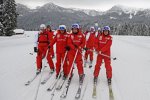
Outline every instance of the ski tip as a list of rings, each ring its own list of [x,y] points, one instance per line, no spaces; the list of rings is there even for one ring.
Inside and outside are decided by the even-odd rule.
[[[76,100],[77,100],[81,97],[75,97]]]
[[[25,86],[28,86],[30,83],[30,81],[27,81],[25,84]]]
[[[96,96],[92,96],[93,99],[96,99]]]
[[[60,98],[62,99],[67,97],[65,95],[61,95]]]
[[[116,56],[114,59],[113,57],[113,60],[117,60]]]
[[[59,89],[61,88],[56,88],[57,91],[61,90]]]
[[[46,82],[41,82],[42,85],[46,84],[44,83]]]
[[[28,86],[30,84],[25,83],[25,86]]]
[[[48,88],[47,91],[52,91],[52,89]]]

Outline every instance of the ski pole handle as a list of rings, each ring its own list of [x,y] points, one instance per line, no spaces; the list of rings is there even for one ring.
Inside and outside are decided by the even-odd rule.
[[[118,60],[117,59],[116,57],[112,57],[102,53],[97,53],[96,51],[89,49],[91,51],[101,55],[114,60]]]
[[[118,59],[116,57],[112,57],[101,53],[97,53],[108,58],[115,60]]]

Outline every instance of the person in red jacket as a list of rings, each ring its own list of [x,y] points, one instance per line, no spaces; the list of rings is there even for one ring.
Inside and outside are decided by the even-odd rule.
[[[102,35],[102,31],[100,27],[99,27],[97,32],[96,35],[97,38]]]
[[[101,36],[102,36],[102,32],[103,33],[100,27],[99,26],[97,33],[96,31],[96,36],[95,43],[98,43],[100,35]],[[97,52],[99,50],[96,50],[97,49],[95,44],[95,49]]]
[[[39,74],[41,72],[42,66],[42,60],[46,55],[46,54],[48,51],[47,58],[51,71],[52,74],[54,71],[54,66],[51,56],[50,52],[48,48],[48,46],[52,37],[51,37],[50,33],[46,30],[46,27],[43,23],[40,27],[41,30],[40,31],[38,35],[37,41],[38,45],[37,54],[36,60],[37,66],[37,70],[36,74]]]
[[[90,31],[86,36],[86,47],[85,51],[86,49],[85,56],[85,65],[83,66],[86,66],[87,61],[89,55],[90,57],[90,63],[89,68],[93,67],[92,66],[93,58],[93,52],[90,50],[94,50],[95,40],[96,36],[95,38],[95,29],[96,28],[92,27],[91,26]]]
[[[50,25],[47,25],[47,29],[46,30],[50,33],[51,37],[52,37],[50,41],[52,41],[54,36],[54,32],[52,30]],[[54,52],[53,46],[52,48],[51,46],[50,51],[52,58],[54,58],[55,57]]]
[[[111,82],[112,74],[111,59],[107,57],[102,55],[103,54],[110,56],[111,54],[112,36],[111,38],[110,33],[110,28],[109,26],[105,26],[103,29],[103,31],[102,35],[100,35],[96,44],[96,49],[98,53],[97,58],[97,59],[94,72],[94,82],[97,82],[97,78],[99,74],[100,69],[102,64],[102,60],[104,60],[106,70],[107,80],[108,78],[108,83],[110,86]]]
[[[56,62],[57,60],[56,65],[56,78],[58,78],[59,72],[60,74],[61,64],[64,59],[66,51],[67,41],[68,35],[66,30],[66,26],[64,25],[60,25],[59,28],[59,30],[58,30],[56,35],[54,39],[50,44],[50,48],[51,47],[56,43]],[[64,74],[63,79],[65,80],[67,76],[67,62],[65,57],[65,61],[63,67],[63,72]]]
[[[82,83],[84,78],[83,62],[82,59],[82,49],[84,48],[85,44],[85,39],[84,35],[80,32],[79,28],[80,28],[78,24],[73,24],[72,27],[72,33],[69,35],[68,40],[68,46],[70,49],[68,55],[69,64],[68,67],[68,75],[71,70],[71,67],[73,63],[74,58],[75,59],[75,64],[76,62],[77,66],[79,77],[79,82]],[[78,48],[79,52],[77,53],[76,60],[75,58],[75,54]]]

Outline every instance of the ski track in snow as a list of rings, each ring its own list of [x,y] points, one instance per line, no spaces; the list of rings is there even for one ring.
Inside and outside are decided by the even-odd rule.
[[[150,73],[150,37],[132,36],[113,36],[112,55],[113,57],[117,57],[117,61],[112,61],[113,73],[112,86],[114,94],[115,100],[150,100],[150,77],[149,79]],[[28,53],[33,53],[33,45],[34,47],[33,41],[34,41],[33,37],[35,32],[26,32],[25,35],[18,35],[10,37],[0,37],[0,63],[1,67],[0,74],[0,100],[34,100],[35,95],[39,80],[40,76],[39,75],[31,85],[27,86],[23,85],[34,76],[36,68],[35,60],[36,58],[36,54],[31,55]],[[90,70],[87,65],[85,69],[85,74],[86,74],[84,83],[81,96],[82,97],[85,86],[88,82],[87,88],[84,95],[83,100],[109,100],[108,88],[107,83],[106,74],[104,64],[102,64],[97,87],[97,98],[95,99],[92,98],[93,84],[93,73],[96,60],[96,54],[94,54],[94,59],[93,66]],[[75,100],[74,98],[78,88],[79,80],[78,73],[75,65],[73,80],[72,79],[66,100]],[[51,96],[51,92],[47,92],[47,88],[48,88],[55,78],[55,72],[46,84],[40,86],[37,100],[50,100]],[[63,91],[65,84],[64,84],[63,88],[59,91],[56,90],[53,100],[60,100],[60,96]],[[44,71],[42,77],[42,81],[48,75],[49,71],[49,66],[46,64],[48,67]],[[55,63],[55,58],[54,61]]]

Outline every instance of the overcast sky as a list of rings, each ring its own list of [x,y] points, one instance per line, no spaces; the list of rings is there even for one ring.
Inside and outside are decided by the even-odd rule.
[[[77,8],[90,9],[94,9],[104,11],[110,9],[112,6],[117,5],[122,5],[130,7],[139,8],[150,8],[150,0],[16,0],[17,4],[18,3],[24,4],[33,9],[37,7],[37,6],[41,6],[45,4],[45,3],[52,2],[57,5],[68,8]]]

